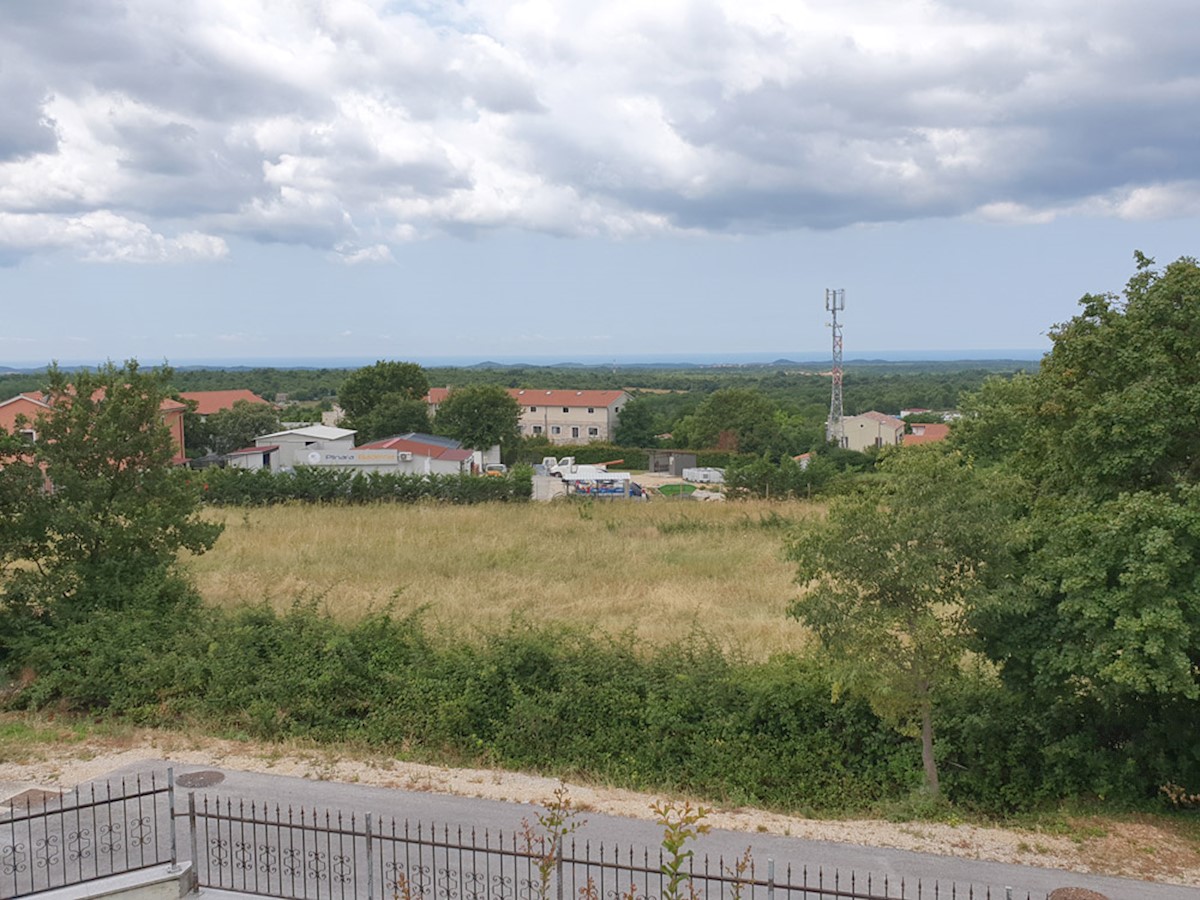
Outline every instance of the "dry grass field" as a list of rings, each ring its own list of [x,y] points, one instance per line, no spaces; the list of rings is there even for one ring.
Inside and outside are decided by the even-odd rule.
[[[817,514],[818,506],[801,503],[706,503],[661,501],[652,503],[546,504],[456,506],[392,504],[360,507],[293,505],[248,510],[228,509],[209,512],[227,526],[213,551],[189,562],[206,602],[226,606],[267,601],[281,611],[298,599],[316,599],[336,617],[351,618],[391,606],[398,614],[424,607],[430,626],[469,639],[503,628],[515,615],[534,622],[562,622],[617,633],[632,629],[640,639],[657,645],[677,639],[698,627],[730,649],[755,659],[802,647],[806,631],[784,613],[795,592],[792,567],[781,555],[785,531],[780,522]]]

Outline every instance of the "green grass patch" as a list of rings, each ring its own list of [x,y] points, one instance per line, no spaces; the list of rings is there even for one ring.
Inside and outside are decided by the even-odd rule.
[[[674,497],[690,495],[697,490],[696,486],[689,484],[681,484],[672,483],[661,485],[658,489],[659,493],[667,497]]]

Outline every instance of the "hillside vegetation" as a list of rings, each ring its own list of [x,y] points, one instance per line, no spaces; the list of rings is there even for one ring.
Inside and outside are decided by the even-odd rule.
[[[39,430],[54,439],[31,444],[0,434],[0,660],[10,678],[6,703],[273,740],[350,741],[409,757],[580,775],[616,784],[803,811],[857,811],[890,804],[933,815],[954,809],[1004,814],[1067,803],[1189,811],[1200,805],[1200,400],[1200,264],[1185,258],[1161,269],[1141,255],[1123,296],[1084,296],[1078,316],[1051,330],[1053,348],[1035,373],[988,379],[959,405],[965,415],[945,443],[859,455],[821,483],[822,507],[730,501],[723,508],[659,501],[644,505],[487,503],[461,492],[420,499],[391,492],[396,508],[356,502],[353,489],[269,508],[203,508],[203,480],[169,467],[170,441],[157,416],[171,374],[108,366],[74,394],[55,370],[56,401]],[[724,411],[755,414],[720,441],[758,454],[765,474],[813,422],[725,387],[679,418],[680,429],[706,444]]]

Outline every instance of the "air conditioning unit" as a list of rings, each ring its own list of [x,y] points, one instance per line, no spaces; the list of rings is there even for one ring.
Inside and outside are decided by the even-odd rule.
[[[399,461],[404,462],[411,462],[413,458],[413,453],[409,451],[399,451],[398,454]]]

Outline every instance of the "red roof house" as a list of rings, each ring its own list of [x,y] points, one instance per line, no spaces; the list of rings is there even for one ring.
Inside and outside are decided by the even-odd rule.
[[[210,415],[223,410],[231,409],[236,402],[241,401],[256,405],[270,405],[267,401],[247,389],[236,389],[232,390],[208,391],[197,391],[181,392],[179,396],[185,400],[196,403],[196,413],[203,417]]]
[[[912,432],[904,435],[902,442],[904,446],[923,444],[945,440],[948,436],[950,429],[949,424],[939,423],[916,423],[911,426]]]
[[[16,396],[0,402],[0,428],[13,434],[18,430],[17,419],[23,416],[30,423],[21,427],[31,439],[37,439],[33,423],[38,415],[50,409],[49,405],[41,395],[36,393],[23,393]]]

